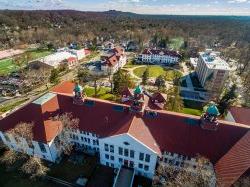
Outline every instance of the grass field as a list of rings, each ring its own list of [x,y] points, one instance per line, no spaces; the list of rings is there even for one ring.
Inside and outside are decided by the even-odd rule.
[[[9,73],[14,71],[18,69],[18,67],[13,63],[12,59],[2,59],[4,60],[0,60],[0,75],[7,75]]]
[[[174,49],[175,50],[179,50],[182,46],[184,43],[184,39],[181,37],[178,37],[170,39],[170,42],[169,47]]]
[[[4,59],[0,60],[0,75],[6,75],[14,71],[18,70],[19,67],[16,66],[13,61],[12,58],[6,58],[8,59]],[[36,49],[38,50],[34,50],[26,52],[26,53],[30,53],[30,55],[31,59],[29,60],[34,60],[40,58],[41,58],[48,55],[52,53],[51,51],[40,49]]]
[[[182,113],[187,114],[196,115],[197,116],[201,116],[202,112],[202,110],[195,109],[189,108],[183,108],[183,109]]]
[[[0,108],[0,113],[4,113],[15,108],[16,107],[22,104],[28,100],[29,99],[22,99],[24,100],[20,100],[16,102],[11,103],[7,105],[5,105],[1,107]]]
[[[148,66],[149,70],[149,77],[151,77],[155,78],[161,75],[165,75],[165,71],[163,67],[155,65],[151,66]],[[143,74],[147,67],[139,67],[137,68],[133,71],[135,75],[141,78]]]
[[[102,87],[100,88],[98,88],[97,91],[97,98],[105,100],[115,101],[116,99],[116,97],[112,94],[110,92],[110,88]],[[86,87],[84,88],[85,94],[89,97],[94,97],[94,88],[92,87]]]
[[[182,75],[183,74],[178,71],[170,69],[167,69],[157,65],[151,65],[153,66],[148,66],[149,70],[149,77],[154,78],[155,78],[161,75],[164,76],[167,81],[171,81],[176,77],[181,77]],[[134,72],[135,75],[141,78],[143,74],[146,69],[146,67],[139,67],[135,69]]]

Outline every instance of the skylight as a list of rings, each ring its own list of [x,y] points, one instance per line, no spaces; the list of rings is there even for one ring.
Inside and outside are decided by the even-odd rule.
[[[43,105],[44,104],[56,96],[56,94],[52,93],[46,93],[46,94],[42,96],[36,100],[32,102],[32,103],[40,105]]]

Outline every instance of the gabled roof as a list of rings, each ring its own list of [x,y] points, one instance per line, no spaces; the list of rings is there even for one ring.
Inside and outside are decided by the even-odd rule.
[[[235,121],[235,122],[240,123],[247,124],[245,125],[250,125],[250,108],[238,107],[231,107],[229,111],[232,115]]]
[[[180,58],[181,56],[178,52],[174,51],[167,50],[163,49],[145,49],[142,54],[147,55],[165,55],[169,56],[176,57]]]
[[[240,177],[242,175],[250,168],[250,131],[248,131],[228,152],[217,162],[215,166],[215,170],[217,175],[217,180],[220,186],[227,187],[229,187],[235,183]]]
[[[51,118],[57,115],[65,113],[72,113],[73,117],[79,119],[79,130],[96,134],[103,138],[127,133],[146,146],[155,152],[160,155],[165,151],[171,152],[193,157],[199,154],[210,159],[212,163],[222,163],[222,180],[224,181],[224,175],[225,163],[230,162],[234,162],[236,158],[243,163],[248,160],[244,156],[249,156],[249,149],[245,149],[248,144],[243,137],[248,136],[250,127],[246,125],[231,122],[219,121],[218,130],[214,131],[203,130],[200,126],[200,118],[195,116],[165,111],[156,111],[151,115],[152,110],[146,110],[144,115],[136,115],[129,112],[129,106],[93,98],[85,98],[85,104],[80,106],[73,104],[72,91],[74,87],[74,83],[70,82],[65,82],[51,90],[59,93],[55,96],[46,101],[38,103],[34,102],[27,105],[6,117],[0,120],[0,131],[5,132],[14,127],[20,122],[32,122],[35,124],[34,129],[34,139],[46,143],[51,141],[61,130],[61,123],[52,121]],[[234,179],[238,177],[238,172],[246,169],[245,165],[238,170],[235,166]],[[223,156],[232,152],[230,159],[223,159]],[[234,157],[236,151],[239,153],[239,157]]]

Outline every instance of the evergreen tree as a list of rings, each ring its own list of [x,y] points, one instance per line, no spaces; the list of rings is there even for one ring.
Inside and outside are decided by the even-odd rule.
[[[165,87],[165,80],[163,76],[161,75],[157,77],[155,82],[155,86],[159,87],[158,88],[159,91],[160,89]]]
[[[175,87],[171,88],[173,89],[168,90],[167,97],[167,101],[164,108],[167,110],[171,111],[180,112],[182,111],[184,106],[183,101],[180,95],[180,87],[175,86]]]
[[[149,68],[147,67],[142,76],[142,85],[146,85],[149,78]]]
[[[59,73],[57,69],[52,69],[50,77],[50,82],[53,83],[58,83],[59,81]]]
[[[88,82],[90,78],[90,74],[88,70],[89,69],[83,68],[81,69],[79,69],[77,73],[77,77],[78,81],[82,84]]]
[[[116,94],[120,94],[123,90],[123,89],[127,87],[130,88],[134,86],[134,84],[129,75],[121,70],[118,70],[113,76],[113,86],[114,84],[113,92]]]
[[[226,91],[224,95],[220,100],[218,104],[218,108],[221,114],[225,114],[230,107],[233,103],[237,97],[236,91],[237,87],[235,84],[227,91]]]

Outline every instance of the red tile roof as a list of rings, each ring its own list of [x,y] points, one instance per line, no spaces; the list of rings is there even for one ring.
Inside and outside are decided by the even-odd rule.
[[[64,95],[58,95],[56,97],[41,106],[36,105],[32,103],[19,110],[7,117],[1,120],[0,130],[4,131],[14,127],[14,125],[21,121],[33,121],[36,123],[35,127],[35,139],[42,141],[47,142],[58,133],[58,129],[53,126],[48,120],[52,117],[58,114],[68,112],[72,113],[74,117],[79,118],[80,122],[80,130],[92,132],[101,136],[102,137],[106,137],[124,133],[127,132],[152,149],[158,152],[157,148],[155,146],[155,142],[161,151],[168,151],[190,156],[194,156],[198,153],[207,157],[214,163],[220,159],[249,129],[249,126],[239,125],[235,125],[228,122],[220,122],[218,130],[214,132],[203,130],[198,126],[199,118],[192,116],[170,112],[160,111],[155,118],[144,116],[139,119],[136,115],[131,127],[131,116],[126,105],[122,105],[96,99],[90,99],[95,102],[94,106],[84,106],[73,105],[71,97]],[[114,110],[114,106],[124,106],[124,112],[119,112]],[[58,87],[57,89],[61,91]]]
[[[217,179],[219,186],[228,187],[229,187],[235,183],[240,177],[242,175],[247,171],[249,170],[250,166],[250,131],[248,131],[228,152],[217,162],[215,166],[215,170],[217,175]]]
[[[72,96],[73,94],[73,92],[75,85],[76,84],[72,81],[65,81],[57,85],[51,89],[51,92],[56,93],[58,93],[62,95],[67,95]]]
[[[90,55],[91,53],[92,52],[88,49],[85,49],[85,55]]]
[[[73,62],[77,61],[77,58],[73,57],[69,57],[67,60],[67,62]]]
[[[178,52],[174,51],[167,50],[161,49],[145,49],[142,54],[147,55],[165,55],[169,56],[176,57],[180,58],[181,56]]]
[[[129,111],[128,106],[101,100],[88,98],[84,100],[90,100],[94,102],[94,106],[88,106],[84,105],[80,106],[72,104],[72,91],[74,87],[74,82],[64,82],[52,89],[52,91],[59,94],[48,101],[41,105],[33,103],[27,105],[10,115],[0,120],[0,131],[7,131],[12,128],[20,122],[32,122],[35,124],[34,129],[34,139],[46,143],[51,141],[61,130],[61,124],[58,122],[51,121],[51,117],[67,112],[72,114],[74,117],[79,119],[79,126],[80,130],[94,133],[101,137],[107,137],[127,133],[161,156],[162,151],[166,151],[194,157],[199,154],[210,159],[212,163],[216,163],[217,172],[222,183],[235,181],[239,176],[243,172],[249,167],[249,126],[231,122],[219,121],[218,131],[213,131],[203,130],[199,125],[200,122],[199,117],[172,112],[162,111],[158,111],[156,116],[147,115],[147,110],[143,116],[132,114]],[[238,165],[233,173],[227,169],[228,166],[232,167],[235,163]],[[123,107],[123,111],[119,110]],[[237,158],[240,162],[236,162]],[[237,151],[237,156],[234,155]]]
[[[236,107],[231,107],[230,110],[229,110],[233,117],[235,121],[235,122],[244,124],[249,125],[250,125],[250,108]]]

